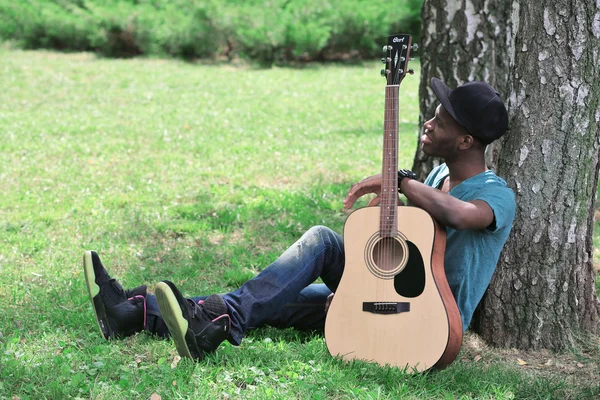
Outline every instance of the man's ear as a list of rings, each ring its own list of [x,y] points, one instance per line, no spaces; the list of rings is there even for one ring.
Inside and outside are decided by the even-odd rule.
[[[470,148],[474,145],[475,141],[475,140],[472,135],[466,134],[461,136],[461,139],[459,143],[459,149],[462,150],[466,150]]]

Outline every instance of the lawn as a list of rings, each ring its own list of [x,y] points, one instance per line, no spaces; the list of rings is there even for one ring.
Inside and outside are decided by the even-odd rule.
[[[329,356],[321,335],[266,328],[252,332],[239,348],[226,344],[200,363],[178,359],[171,340],[158,340],[145,333],[123,340],[106,342],[100,336],[85,289],[80,260],[85,249],[97,250],[108,268],[127,288],[172,279],[188,296],[232,290],[261,270],[309,227],[322,223],[341,233],[345,217],[340,205],[351,183],[380,170],[384,84],[377,61],[356,65],[311,65],[304,68],[257,69],[250,66],[214,65],[157,59],[110,60],[83,53],[65,54],[43,51],[16,51],[5,46],[0,49],[0,186],[0,374],[0,398],[38,398],[149,399],[154,393],[164,399],[265,398],[500,398],[582,398],[599,394],[597,360],[600,344],[590,340],[590,349],[567,354],[533,353],[489,349],[470,333],[457,361],[444,371],[409,376],[396,369],[359,362],[346,364]],[[419,76],[407,77],[401,88],[400,166],[410,168],[416,145]]]

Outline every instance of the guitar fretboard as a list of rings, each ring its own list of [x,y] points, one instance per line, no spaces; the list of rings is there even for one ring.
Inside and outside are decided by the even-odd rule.
[[[387,85],[385,91],[384,133],[382,179],[382,187],[380,209],[380,233],[381,237],[395,237],[397,228],[398,183],[398,122],[399,100],[399,85]]]

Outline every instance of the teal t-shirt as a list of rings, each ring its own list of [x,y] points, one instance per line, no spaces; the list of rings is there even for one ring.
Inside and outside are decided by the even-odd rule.
[[[445,271],[448,282],[461,313],[464,331],[468,327],[476,307],[483,296],[490,282],[501,252],[511,230],[516,211],[516,205],[514,192],[506,186],[506,182],[489,169],[462,182],[451,190],[449,194],[463,201],[481,200],[486,202],[494,212],[494,221],[489,227],[481,230],[457,230],[446,227],[447,236],[445,258]],[[440,188],[442,183],[449,174],[449,170],[445,163],[432,170],[424,183],[435,188]]]

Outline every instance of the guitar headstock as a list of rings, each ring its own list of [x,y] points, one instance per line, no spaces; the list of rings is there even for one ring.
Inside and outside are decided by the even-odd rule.
[[[407,70],[411,50],[416,51],[419,46],[416,44],[412,45],[412,37],[408,34],[396,34],[388,37],[388,44],[382,48],[386,56],[380,60],[386,65],[386,69],[381,71],[381,75],[386,77],[387,85],[399,85],[406,75],[406,73],[413,74],[414,70]]]

